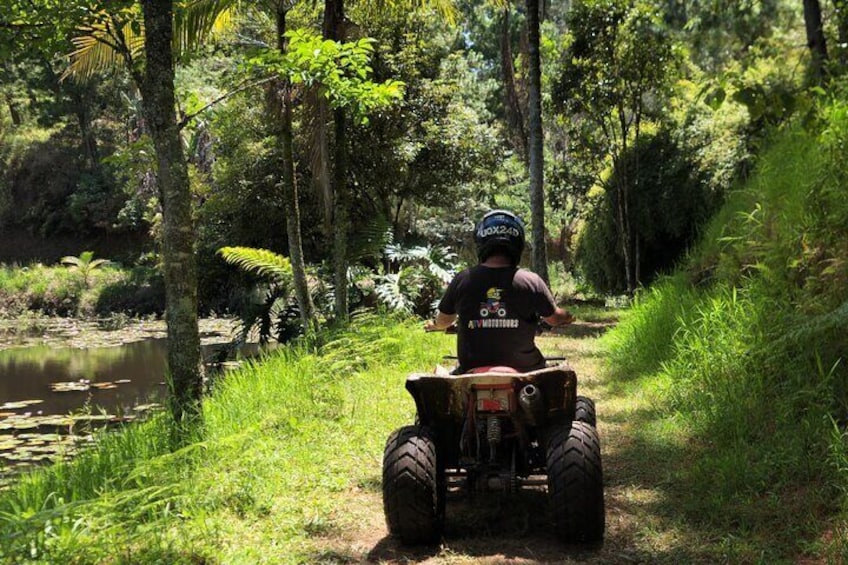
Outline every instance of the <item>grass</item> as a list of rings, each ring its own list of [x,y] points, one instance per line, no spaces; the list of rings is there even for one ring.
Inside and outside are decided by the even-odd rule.
[[[829,196],[848,169],[816,133],[793,128],[777,136],[754,177],[734,195],[706,232],[704,241],[681,271],[644,292],[616,329],[605,336],[613,389],[647,397],[646,409],[635,415],[633,456],[666,462],[669,479],[666,491],[689,523],[698,524],[705,536],[719,540],[718,559],[748,562],[786,562],[812,555],[837,562],[848,560],[848,548],[840,534],[848,529],[848,368],[845,363],[844,338],[848,329],[848,287],[839,254],[848,244],[846,232],[836,224],[847,204]],[[830,202],[827,208],[815,204],[823,198]]]
[[[414,405],[401,385],[407,373],[436,364],[451,338],[422,332],[418,324],[385,322],[369,317],[324,344],[281,349],[262,361],[227,375],[204,403],[203,423],[187,446],[173,452],[165,416],[102,438],[95,448],[70,463],[56,465],[26,476],[0,498],[0,557],[11,562],[88,563],[189,562],[298,563],[307,557],[322,537],[344,529],[357,521],[357,514],[345,505],[351,491],[378,489],[383,444],[390,430],[412,420]]]
[[[143,315],[162,311],[163,293],[160,278],[153,272],[144,268],[128,269],[113,265],[100,267],[85,274],[63,266],[46,266],[39,263],[26,266],[0,265],[0,316],[22,320],[14,327],[21,333],[27,333],[33,315],[81,316],[85,317],[120,312]]]

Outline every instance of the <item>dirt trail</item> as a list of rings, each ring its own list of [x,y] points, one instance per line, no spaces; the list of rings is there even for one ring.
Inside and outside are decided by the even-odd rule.
[[[691,562],[704,560],[686,550],[686,535],[677,530],[674,518],[663,511],[662,490],[657,488],[663,477],[635,458],[628,440],[628,426],[634,425],[628,417],[640,408],[639,401],[612,391],[602,380],[598,338],[611,324],[583,322],[571,326],[557,335],[548,334],[540,338],[539,345],[549,356],[562,355],[568,358],[578,374],[578,393],[595,398],[603,453],[607,529],[605,542],[598,548],[564,546],[549,534],[545,492],[523,492],[510,497],[478,495],[473,508],[464,500],[448,501],[444,539],[438,547],[408,548],[387,534],[382,511],[380,484],[365,485],[350,494],[345,527],[319,542],[319,551],[313,556],[316,563],[414,563],[426,565],[467,564],[615,563]]]

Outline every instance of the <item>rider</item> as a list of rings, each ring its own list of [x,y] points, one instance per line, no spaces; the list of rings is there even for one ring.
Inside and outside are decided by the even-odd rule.
[[[475,368],[505,366],[524,372],[545,368],[545,360],[534,341],[539,317],[552,326],[567,325],[575,319],[571,314],[557,306],[549,288],[537,274],[517,267],[524,247],[525,233],[523,222],[514,214],[505,210],[494,210],[485,214],[475,229],[475,241],[479,264],[456,274],[439,304],[436,319],[427,323],[425,330],[442,330],[451,326],[457,319],[459,368],[455,373],[463,373]]]

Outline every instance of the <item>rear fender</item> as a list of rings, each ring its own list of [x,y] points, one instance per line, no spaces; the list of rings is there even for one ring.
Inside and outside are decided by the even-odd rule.
[[[545,408],[543,420],[545,424],[572,420],[575,412],[576,384],[576,374],[569,365],[564,364],[527,373],[504,373],[494,372],[457,375],[411,374],[406,381],[406,387],[414,399],[420,423],[429,426],[436,431],[454,429],[462,425],[472,387],[500,386],[510,383],[516,399],[524,386],[532,384],[538,388],[541,393]],[[530,424],[519,409],[514,415]]]

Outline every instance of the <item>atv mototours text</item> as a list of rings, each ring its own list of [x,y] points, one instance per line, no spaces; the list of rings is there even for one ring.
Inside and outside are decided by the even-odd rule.
[[[602,466],[594,403],[588,398],[576,396],[576,375],[568,364],[561,365],[526,373],[507,372],[504,367],[481,373],[457,375],[413,374],[407,378],[406,387],[415,400],[418,418],[415,425],[402,427],[390,435],[385,448],[383,464],[383,491],[384,509],[389,532],[408,544],[436,542],[442,535],[447,487],[487,491],[516,492],[523,487],[546,487],[554,531],[558,538],[569,543],[598,543],[603,539],[605,524]]]

